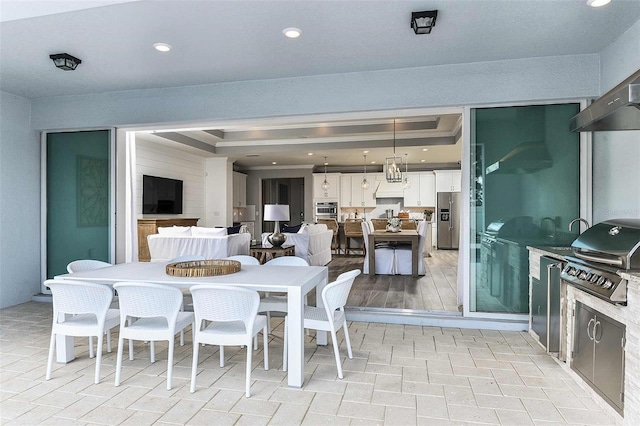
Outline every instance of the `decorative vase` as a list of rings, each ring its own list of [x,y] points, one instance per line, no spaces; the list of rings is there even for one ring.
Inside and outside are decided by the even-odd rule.
[[[274,233],[266,237],[270,244],[271,243],[273,247],[280,247],[284,243],[286,239],[286,235],[285,235],[281,233]]]
[[[395,226],[387,225],[387,228],[386,228],[388,232],[392,232],[397,233],[395,232],[400,232],[401,228],[399,226]]]

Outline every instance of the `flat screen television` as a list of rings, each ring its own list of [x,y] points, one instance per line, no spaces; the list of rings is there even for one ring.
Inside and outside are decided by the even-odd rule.
[[[181,214],[183,211],[183,181],[173,179],[143,175],[143,199],[142,214]]]

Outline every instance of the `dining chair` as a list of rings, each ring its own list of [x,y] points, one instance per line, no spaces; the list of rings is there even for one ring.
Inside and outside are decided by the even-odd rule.
[[[404,245],[399,245],[395,247],[394,269],[394,273],[400,275],[412,275],[412,251],[411,244],[406,244]],[[426,221],[421,221],[417,228],[417,233],[419,234],[418,251],[418,275],[425,275],[425,266],[423,253],[425,244],[428,225]],[[377,268],[377,259],[376,261],[376,270]]]
[[[362,272],[357,269],[340,274],[335,281],[327,285],[322,291],[322,299],[324,307],[316,307],[305,305],[304,310],[304,328],[330,332],[332,340],[338,375],[341,380],[343,377],[343,373],[336,331],[343,327],[348,356],[351,360],[353,357],[344,307],[355,278]],[[287,331],[287,323],[285,319],[285,334]]]
[[[153,342],[159,340],[168,340],[167,378],[167,390],[171,390],[172,384],[174,345],[175,335],[180,331],[191,325],[193,333],[194,313],[179,311],[183,301],[182,292],[177,288],[165,285],[140,282],[120,282],[113,285],[120,295],[120,330],[115,379],[115,387],[120,385],[123,350],[123,339],[130,339],[130,348],[129,359],[133,360],[132,340],[140,340]],[[155,346],[150,344],[150,362],[155,363]]]
[[[233,260],[237,261],[241,263],[241,265],[260,265],[260,261],[256,258],[252,256],[248,255],[233,255],[235,256],[230,256],[225,258],[225,260]]]
[[[385,230],[387,225],[387,219],[374,218],[370,220],[372,225],[373,225],[373,230]]]
[[[94,336],[98,338],[95,374],[94,381],[97,385],[100,381],[100,370],[101,366],[103,337],[105,332],[118,325],[120,321],[119,310],[109,309],[113,296],[113,290],[108,286],[101,284],[56,279],[43,282],[52,291],[53,316],[51,336],[46,374],[46,380],[50,380],[51,376],[56,340],[56,336]]]
[[[348,254],[354,250],[351,246],[351,240],[362,241],[363,237],[361,223],[364,222],[360,219],[347,219],[344,224],[345,244],[345,254]],[[361,250],[362,255],[366,255],[366,249],[363,243],[362,249],[354,249],[357,250]]]
[[[393,246],[387,245],[377,245],[373,248],[369,247],[369,235],[372,230],[372,225],[366,221],[363,221],[361,225],[365,249],[367,254],[365,255],[363,269],[364,274],[368,274],[370,269],[369,260],[369,256],[370,250],[374,250],[375,262],[375,273],[383,275],[395,275],[395,251]]]
[[[224,346],[246,345],[246,397],[250,397],[250,393],[252,362],[252,340],[262,329],[263,333],[264,355],[264,369],[269,370],[268,345],[268,338],[266,317],[258,314],[260,299],[258,292],[246,289],[229,286],[207,285],[191,286],[190,291],[193,297],[195,319],[191,383],[190,392],[195,393],[199,348],[200,342],[219,346],[220,367],[224,367]]]
[[[80,259],[82,260],[71,261],[67,266],[68,273],[73,273],[99,269],[112,266],[112,264],[103,261],[91,259]],[[107,338],[107,352],[112,353],[111,335],[109,330],[106,330]],[[89,352],[90,358],[94,358],[93,337],[89,336]],[[118,297],[114,296],[112,300],[112,308],[117,309],[118,307]]]
[[[265,297],[261,299],[258,312],[267,312],[267,329],[269,334],[271,331],[271,312],[275,312],[288,313],[287,295],[272,295],[268,292],[265,292]],[[308,262],[301,258],[293,256],[283,256],[272,259],[264,264],[266,265],[275,266],[309,266]],[[304,295],[304,303],[308,304],[308,295]],[[283,360],[283,371],[286,371],[286,360]],[[284,343],[286,346],[286,332],[284,336],[285,341]]]

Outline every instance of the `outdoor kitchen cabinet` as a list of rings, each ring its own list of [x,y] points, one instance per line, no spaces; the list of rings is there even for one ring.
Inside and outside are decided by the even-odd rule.
[[[540,342],[548,352],[560,352],[561,318],[561,292],[560,273],[562,262],[552,258],[551,257],[540,257],[540,279],[533,277],[531,279],[531,327],[538,337]]]
[[[601,396],[617,411],[622,415],[624,406],[624,390],[625,336],[626,326],[577,301],[575,308],[573,353],[571,367],[579,375]]]

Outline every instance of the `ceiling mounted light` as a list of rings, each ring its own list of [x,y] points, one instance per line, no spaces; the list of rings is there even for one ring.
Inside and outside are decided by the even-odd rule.
[[[74,70],[76,69],[78,65],[83,62],[79,59],[74,57],[66,53],[55,54],[49,55],[50,58],[54,63],[57,68],[67,71]]]
[[[366,177],[366,161],[367,155],[363,155],[364,159],[363,164],[364,162],[364,175],[361,184],[362,189],[366,190],[369,188],[369,184]]]
[[[612,1],[610,0],[587,0],[587,5],[591,6],[592,7],[600,7],[608,4]]]
[[[293,27],[288,27],[290,28],[286,28],[282,31],[284,35],[288,38],[296,38],[300,37],[301,33],[301,30],[297,28]]]
[[[396,156],[395,151],[395,118],[393,124],[393,157],[386,157],[386,181],[390,183],[397,183],[402,182],[402,158]]]
[[[171,51],[172,47],[172,46],[166,43],[154,43],[153,46],[157,51],[165,53]]]
[[[327,194],[327,192],[330,186],[330,185],[327,179],[327,157],[324,157],[325,162],[324,163],[324,180],[322,184],[321,183],[321,187],[325,193],[325,197]]]
[[[411,23],[411,27],[414,31],[416,35],[421,34],[430,34],[432,29],[435,25],[437,16],[437,10],[432,11],[412,12]]]

